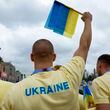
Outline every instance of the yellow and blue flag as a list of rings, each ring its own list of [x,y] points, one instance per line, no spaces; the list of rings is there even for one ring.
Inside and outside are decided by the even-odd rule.
[[[83,87],[83,97],[86,110],[89,108],[87,107],[93,107],[95,105],[94,102],[94,98],[90,89],[86,82],[84,82]]]
[[[54,1],[54,3],[51,9],[50,13],[46,22],[45,27],[52,30],[57,33],[71,38],[73,35],[75,31],[76,26],[78,18],[78,16],[79,14],[71,8],[68,7],[61,3],[57,1]]]

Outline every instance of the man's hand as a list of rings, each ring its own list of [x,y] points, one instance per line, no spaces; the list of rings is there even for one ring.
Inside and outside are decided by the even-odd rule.
[[[80,18],[85,22],[88,21],[92,21],[92,15],[88,12],[86,12],[82,14],[84,15]]]

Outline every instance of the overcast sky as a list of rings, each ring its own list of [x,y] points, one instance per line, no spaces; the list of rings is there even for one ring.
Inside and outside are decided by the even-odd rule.
[[[53,0],[0,0],[0,48],[1,48],[0,52],[0,56],[2,56],[3,60],[7,62],[11,62],[12,64],[16,66],[16,69],[21,71],[22,73],[29,74],[33,71],[33,67],[31,62],[30,59],[31,48],[33,43],[34,42],[38,39],[42,38],[46,38],[48,39],[54,44],[55,50],[57,54],[57,58],[55,64],[63,64],[67,62],[72,56],[75,50],[78,46],[79,39],[81,34],[83,30],[83,23],[79,15],[79,18],[75,33],[72,39],[70,39],[52,32],[49,30],[44,28],[45,23],[48,15],[53,3]],[[95,0],[66,0],[71,6],[72,7],[80,11],[81,12],[90,11],[93,15],[93,20],[92,24],[93,30],[93,38],[91,47],[89,53],[86,67],[88,71],[92,72],[93,68],[95,67],[96,59],[102,54],[106,53],[110,54],[110,11],[109,7],[110,1],[108,0],[100,0],[100,2]]]

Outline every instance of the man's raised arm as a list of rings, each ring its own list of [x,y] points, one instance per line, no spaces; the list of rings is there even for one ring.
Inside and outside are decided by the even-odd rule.
[[[79,47],[76,51],[74,55],[75,56],[81,56],[85,61],[86,63],[87,56],[90,46],[92,38],[92,31],[91,26],[92,16],[89,12],[85,12],[82,17],[82,21],[83,20],[85,25],[84,26],[84,30],[81,36],[80,40]]]

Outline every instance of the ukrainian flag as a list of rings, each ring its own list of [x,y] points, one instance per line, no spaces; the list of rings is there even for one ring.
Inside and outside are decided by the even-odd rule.
[[[83,97],[85,105],[86,110],[88,110],[89,105],[91,107],[93,107],[95,105],[94,100],[94,98],[90,89],[89,88],[89,87],[86,82],[84,82],[83,87]]]
[[[73,35],[75,31],[76,26],[78,18],[78,16],[79,14],[71,8],[68,7],[61,3],[57,1],[54,1],[54,3],[49,15],[45,25],[45,27],[52,30],[57,33],[71,38]]]

